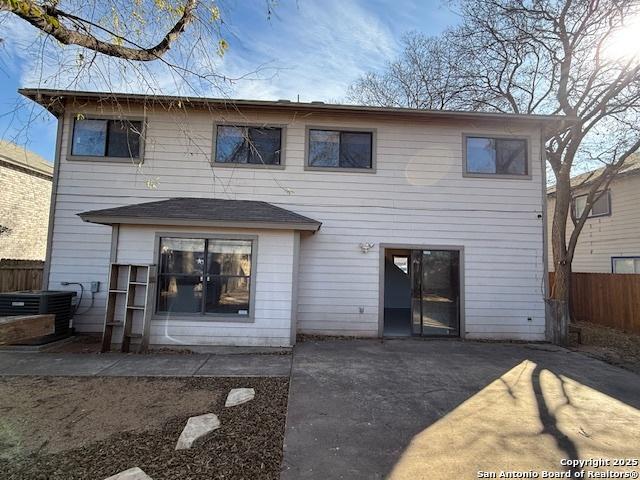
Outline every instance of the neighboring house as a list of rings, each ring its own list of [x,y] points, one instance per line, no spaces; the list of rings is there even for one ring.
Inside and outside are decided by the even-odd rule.
[[[52,183],[53,167],[38,155],[7,141],[0,140],[0,259],[45,260]]]
[[[435,335],[466,338],[543,340],[545,335],[545,171],[541,156],[541,131],[557,117],[399,109],[288,102],[225,100],[25,89],[20,92],[49,109],[59,120],[56,166],[54,218],[45,277],[50,289],[67,288],[61,282],[103,282],[91,305],[85,302],[73,325],[80,331],[102,332],[105,312],[106,286],[110,262],[158,264],[158,279],[152,299],[151,344],[292,345],[297,333],[371,336]]]
[[[636,155],[628,160],[611,183],[608,189],[595,204],[579,236],[572,265],[573,272],[618,273],[633,273],[640,274],[640,202],[640,156]],[[602,168],[576,176],[571,180],[573,200],[572,208],[577,216],[585,210],[586,197],[592,180],[600,175]],[[551,227],[555,202],[555,187],[548,189],[548,220],[549,250],[548,255],[550,272],[554,270],[551,242]],[[567,239],[571,234],[574,225],[569,217],[567,222]]]

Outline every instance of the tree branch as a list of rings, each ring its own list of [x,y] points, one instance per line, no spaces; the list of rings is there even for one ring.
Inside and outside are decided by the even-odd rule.
[[[86,20],[60,10],[53,5],[42,5],[31,0],[0,0],[0,11],[8,11],[18,16],[40,30],[50,35],[64,45],[76,45],[113,57],[136,61],[151,61],[156,60],[164,55],[194,19],[199,0],[186,0],[180,18],[159,43],[149,48],[139,47],[129,47],[101,40],[92,35],[68,28],[63,24],[63,20],[67,19],[105,29]],[[113,34],[117,38],[130,44],[134,44],[123,37]]]

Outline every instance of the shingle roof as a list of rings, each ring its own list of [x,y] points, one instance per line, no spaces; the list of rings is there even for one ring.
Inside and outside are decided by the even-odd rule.
[[[572,189],[587,186],[602,173],[605,167],[603,167],[577,175],[571,178],[571,185]],[[627,159],[615,177],[620,177],[629,175],[640,174],[640,154],[635,154]],[[551,195],[555,193],[555,184],[547,189],[547,195]]]
[[[325,111],[329,113],[360,113],[390,115],[399,115],[426,118],[431,117],[449,119],[455,118],[470,120],[491,120],[521,122],[543,126],[558,123],[565,121],[568,117],[556,115],[518,114],[491,112],[483,112],[468,110],[433,110],[398,107],[384,107],[360,105],[338,104],[319,102],[297,102],[286,100],[275,101],[240,99],[177,96],[157,94],[153,95],[113,92],[98,92],[31,88],[24,88],[17,90],[20,94],[40,104],[57,115],[64,110],[64,98],[75,98],[79,100],[90,100],[102,102],[125,101],[130,103],[179,105],[194,107],[211,106],[232,111],[242,108],[294,111],[309,111],[316,112]]]
[[[53,166],[47,162],[42,157],[11,142],[4,140],[0,140],[0,160],[22,168],[31,171],[38,173],[45,176],[52,177],[53,173]]]
[[[316,231],[322,226],[320,222],[285,209],[262,201],[232,200],[205,198],[172,198],[172,199],[129,205],[125,206],[84,212],[77,214],[86,222],[105,224],[144,224],[169,225],[214,226],[256,228],[269,228]]]

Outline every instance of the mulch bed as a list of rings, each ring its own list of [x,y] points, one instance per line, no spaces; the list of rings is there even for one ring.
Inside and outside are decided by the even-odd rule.
[[[175,444],[189,416],[185,415],[168,418],[161,427],[144,431],[120,432],[98,441],[89,440],[80,447],[58,452],[29,452],[0,460],[1,478],[9,480],[99,480],[135,466],[139,467],[155,480],[236,479],[279,479],[288,395],[288,378],[183,378],[184,389],[205,389],[216,393],[210,408],[199,413],[216,413],[223,426],[201,440],[189,450],[174,451]],[[229,388],[252,387],[256,389],[256,399],[238,407],[224,408],[224,401]],[[162,388],[162,381],[175,382],[176,378],[123,378],[122,389],[127,387],[126,381],[157,382],[157,388]],[[47,392],[43,391],[37,394],[46,402]],[[45,404],[42,412],[34,412],[39,415],[48,414]],[[0,444],[0,454],[7,448],[7,444]],[[9,377],[9,381],[17,382],[16,377]],[[66,377],[59,377],[62,384]],[[74,422],[72,417],[65,422]]]
[[[640,374],[640,335],[628,333],[607,327],[587,322],[576,322],[575,325],[579,326],[582,330],[582,344],[578,346],[576,336],[571,336],[570,340],[574,349],[609,363],[634,372]]]

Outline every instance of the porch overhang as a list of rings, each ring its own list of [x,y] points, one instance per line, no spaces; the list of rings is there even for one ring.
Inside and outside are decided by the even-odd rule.
[[[107,225],[123,224],[136,225],[190,226],[203,227],[272,229],[306,231],[314,233],[320,229],[321,222],[268,203],[259,201],[213,199],[208,198],[172,198],[172,199],[128,205],[119,207],[84,212],[77,214],[85,222]]]

